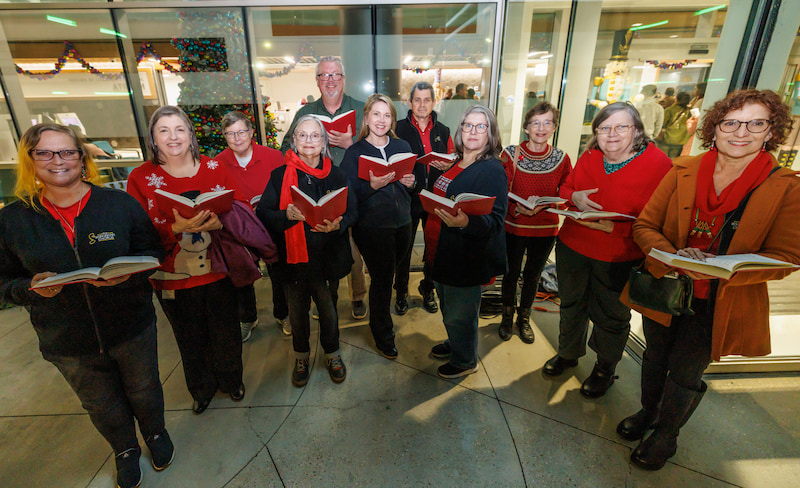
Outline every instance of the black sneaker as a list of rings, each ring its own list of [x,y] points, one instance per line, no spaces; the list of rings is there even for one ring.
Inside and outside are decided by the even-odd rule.
[[[346,368],[340,355],[327,359],[327,367],[331,378],[333,382],[338,383],[343,382],[346,378]]]
[[[422,296],[422,303],[423,309],[430,313],[436,313],[439,308],[437,303],[436,303],[434,290],[423,291],[421,285],[418,290]]]
[[[434,346],[431,351],[431,356],[438,359],[448,359],[451,355],[451,350],[449,344],[445,343],[441,343]]]
[[[407,295],[397,295],[395,303],[395,309],[396,313],[400,316],[405,315],[408,311],[409,305],[408,307]]]
[[[139,464],[141,450],[138,445],[136,448],[131,448],[115,456],[115,462],[117,473],[117,488],[137,488],[141,485],[142,479],[142,473]]]
[[[298,358],[295,362],[295,366],[292,375],[292,382],[295,386],[300,387],[305,386],[309,379],[309,359],[302,359]]]
[[[163,470],[169,466],[173,460],[174,456],[174,446],[167,431],[165,429],[164,431],[144,440],[151,453],[152,458],[151,462],[154,469],[157,471]]]
[[[477,364],[472,368],[463,368],[455,366],[448,362],[437,369],[438,375],[443,378],[451,379],[469,375],[477,372],[479,368]]]
[[[392,360],[396,359],[398,356],[398,352],[395,346],[391,346],[387,347],[376,347],[381,355],[386,358]]]
[[[367,314],[367,308],[362,300],[352,301],[352,315],[354,319],[359,320],[365,318]]]
[[[229,393],[230,396],[233,401],[237,402],[241,401],[244,397],[246,391],[245,386],[242,382],[239,387],[234,391]]]

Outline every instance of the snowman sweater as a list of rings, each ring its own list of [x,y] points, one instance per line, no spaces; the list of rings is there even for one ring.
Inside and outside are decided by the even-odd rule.
[[[186,289],[214,282],[226,277],[225,273],[212,272],[211,255],[207,252],[211,242],[210,232],[174,234],[171,229],[174,219],[172,213],[163,211],[155,205],[154,193],[157,188],[176,194],[194,191],[205,192],[237,189],[234,183],[221,163],[202,155],[198,172],[192,177],[177,178],[168,174],[161,165],[148,162],[134,169],[129,175],[127,191],[136,198],[146,211],[158,232],[167,255],[159,271],[151,276],[151,281],[155,289],[160,290]],[[238,190],[235,198],[240,199]]]

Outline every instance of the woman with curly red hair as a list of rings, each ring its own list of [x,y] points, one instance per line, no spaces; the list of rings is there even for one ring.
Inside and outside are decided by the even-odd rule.
[[[716,103],[706,115],[699,135],[708,151],[696,156],[677,158],[633,226],[633,238],[646,254],[653,248],[702,261],[715,255],[753,253],[800,265],[800,227],[795,223],[800,211],[800,180],[793,171],[779,168],[770,152],[784,142],[791,127],[789,109],[773,91],[746,90],[732,93]],[[792,269],[742,271],[726,281],[699,273],[684,271],[693,281],[692,315],[669,315],[631,304],[643,314],[643,327],[647,345],[642,364],[642,409],[619,424],[616,431],[626,440],[640,439],[650,428],[655,430],[632,452],[631,461],[643,469],[658,470],[676,453],[678,433],[700,402],[707,387],[701,378],[709,363],[725,355],[760,356],[770,353],[768,281],[786,277]],[[648,257],[644,266],[658,279],[675,270]]]

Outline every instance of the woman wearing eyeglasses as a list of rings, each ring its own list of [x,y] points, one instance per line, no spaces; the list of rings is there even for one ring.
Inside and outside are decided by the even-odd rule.
[[[370,274],[369,301],[370,314],[369,323],[376,346],[381,355],[389,359],[395,359],[398,354],[395,343],[390,308],[393,281],[397,262],[402,258],[410,244],[411,234],[410,192],[414,186],[415,178],[413,174],[404,175],[394,182],[395,172],[379,177],[370,174],[369,181],[358,178],[359,156],[364,155],[387,159],[396,154],[412,152],[409,144],[395,136],[396,110],[390,98],[382,94],[373,94],[367,100],[364,107],[364,115],[357,142],[346,151],[341,167],[348,176],[350,191],[355,192],[358,203],[358,220],[353,229],[353,238],[364,259]]]
[[[508,268],[502,282],[502,319],[498,332],[503,341],[511,340],[514,321],[517,286],[524,256],[527,255],[516,325],[522,341],[529,344],[534,342],[534,334],[529,321],[531,308],[538,286],[539,277],[554,245],[559,225],[558,215],[543,211],[551,205],[539,205],[532,209],[510,200],[505,222]],[[558,110],[548,102],[541,102],[526,112],[524,128],[529,139],[516,146],[507,146],[501,158],[507,174],[509,192],[526,199],[547,196],[557,197],[559,188],[563,185],[571,171],[570,160],[566,152],[547,144],[557,125]]]
[[[254,131],[249,117],[241,112],[233,111],[226,114],[220,122],[228,147],[213,158],[225,167],[230,178],[234,181],[242,199],[256,206],[258,202],[253,202],[254,197],[260,198],[270,178],[272,171],[283,164],[283,155],[280,151],[257,144],[253,139]],[[242,342],[249,340],[258,322],[255,291],[254,286],[251,284],[237,288],[239,314]],[[267,265],[272,283],[273,315],[286,336],[291,334],[291,326],[288,321],[288,309],[284,289],[284,282],[275,270],[273,265]]]
[[[753,253],[800,265],[800,227],[796,224],[800,211],[800,178],[790,169],[779,169],[771,153],[785,141],[792,125],[789,109],[773,91],[746,90],[732,93],[716,103],[705,116],[699,135],[708,151],[696,156],[678,158],[640,215],[633,228],[634,239],[646,254],[653,248],[702,261],[713,255]],[[692,315],[667,315],[633,305],[642,315],[647,348],[643,356],[641,386],[641,410],[619,423],[617,431],[625,440],[638,440],[650,429],[656,429],[631,453],[632,462],[645,469],[658,470],[676,453],[679,430],[691,416],[707,388],[701,378],[709,363],[726,355],[762,356],[770,353],[769,304],[766,281],[782,279],[794,270],[781,269],[738,272],[729,281],[686,271],[693,280]],[[657,278],[675,270],[649,258],[645,262],[646,269]]]
[[[467,215],[461,210],[454,216],[438,209],[427,220],[425,228],[426,257],[438,295],[448,341],[432,347],[431,356],[449,361],[437,369],[438,375],[444,378],[458,378],[478,371],[478,323],[482,286],[506,271],[506,248],[503,220],[507,210],[507,178],[501,162],[497,158],[502,149],[496,118],[490,110],[480,104],[468,108],[462,116],[454,140],[455,151],[459,156],[454,165],[436,180],[433,192],[438,195],[452,198],[462,193],[474,193],[496,198],[491,211],[488,215]]]
[[[630,309],[619,301],[619,296],[628,280],[630,269],[642,260],[643,254],[632,238],[633,219],[586,221],[566,218],[559,232],[556,247],[556,263],[561,302],[558,353],[544,364],[543,373],[558,377],[567,368],[577,366],[579,358],[585,355],[589,319],[594,324],[587,344],[597,353],[597,360],[591,373],[581,386],[580,392],[589,399],[603,396],[614,382],[616,365],[621,359],[630,328]],[[560,197],[568,199],[571,209],[580,211],[603,210],[637,217],[658,184],[671,166],[670,160],[646,135],[639,113],[633,105],[619,102],[610,104],[600,110],[592,123],[593,136],[560,191]]]
[[[141,451],[136,433],[136,422],[151,453],[154,468],[161,471],[171,463],[175,449],[165,428],[163,394],[158,369],[156,319],[147,272],[117,278],[29,289],[48,276],[93,266],[100,267],[114,257],[138,255],[162,258],[163,250],[157,234],[146,213],[134,199],[122,192],[92,185],[90,181],[97,178],[97,167],[73,131],[63,125],[41,124],[28,129],[20,141],[15,194],[19,200],[0,209],[0,302],[26,306],[38,338],[42,356],[56,366],[77,395],[95,427],[114,450],[118,487],[138,487],[142,477],[139,462]],[[56,451],[64,446],[51,446]]]
[[[309,380],[310,334],[309,311],[312,297],[317,307],[319,317],[320,341],[325,354],[327,368],[332,381],[339,384],[346,379],[346,367],[340,355],[338,317],[336,308],[338,281],[350,272],[352,260],[348,229],[356,221],[355,194],[349,188],[347,209],[342,216],[314,227],[304,222],[306,218],[296,205],[290,189],[294,186],[316,201],[331,192],[347,186],[347,175],[332,164],[327,134],[323,125],[314,115],[306,115],[299,118],[290,134],[291,146],[285,157],[286,165],[274,170],[257,209],[257,214],[278,244],[280,259],[274,266],[286,280],[290,320],[293,330],[293,345],[296,358],[291,382],[297,387],[304,386]]]

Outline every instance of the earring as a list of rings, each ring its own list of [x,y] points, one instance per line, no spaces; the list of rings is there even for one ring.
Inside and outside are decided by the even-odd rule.
[[[763,142],[761,152],[766,152],[766,142],[768,141],[764,141],[764,144]]]
[[[85,166],[82,165],[82,169],[81,176],[83,180],[86,180],[87,178],[85,167]]]
[[[716,138],[712,139],[712,142],[710,146],[709,150],[716,150],[715,139]]]

